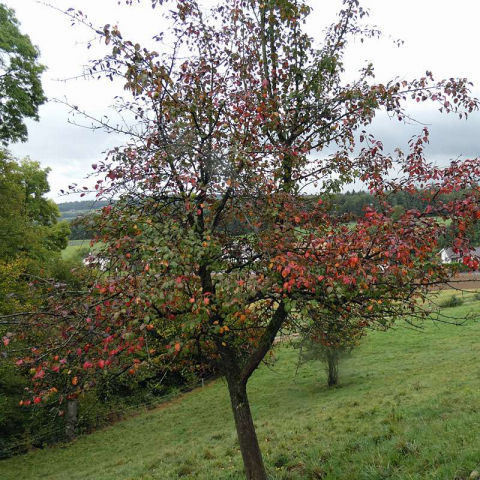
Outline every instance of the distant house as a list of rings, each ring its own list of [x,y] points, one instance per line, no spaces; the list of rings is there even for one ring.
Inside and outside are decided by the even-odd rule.
[[[452,248],[443,248],[439,253],[443,264],[444,263],[459,263],[463,262],[463,258],[468,256],[469,257],[474,258],[480,261],[480,247],[474,247],[469,250],[463,251],[461,250],[457,253],[454,252]]]
[[[98,268],[103,271],[107,270],[109,265],[109,263],[106,258],[96,256],[94,253],[90,252],[88,256],[87,257],[83,259],[83,264],[90,267],[94,268]]]

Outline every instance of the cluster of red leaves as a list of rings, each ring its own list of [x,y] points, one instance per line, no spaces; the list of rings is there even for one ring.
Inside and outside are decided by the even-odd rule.
[[[377,36],[377,31],[360,28],[359,21],[365,14],[354,0],[346,1],[338,22],[329,29],[323,46],[317,51],[300,26],[309,10],[303,2],[283,2],[271,9],[266,2],[227,1],[215,11],[210,25],[194,0],[179,3],[171,18],[179,47],[192,49],[187,59],[179,57],[177,48],[171,56],[161,56],[123,39],[119,31],[106,25],[103,33],[113,52],[94,67],[110,76],[121,74],[134,99],[121,107],[134,111],[138,124],[127,147],[113,149],[105,160],[93,165],[98,179],[95,189],[99,198],[108,197],[113,201],[96,219],[98,257],[108,262],[108,268],[79,295],[53,294],[41,311],[31,316],[32,328],[43,329],[42,341],[22,361],[31,371],[34,399],[51,396],[51,385],[71,396],[95,384],[95,378],[106,369],[132,373],[152,355],[161,364],[189,362],[245,372],[246,379],[268,351],[278,330],[295,331],[298,316],[314,301],[340,319],[361,318],[361,328],[392,322],[406,316],[424,318],[429,310],[419,305],[431,286],[449,280],[450,271],[436,258],[438,240],[446,228],[441,218],[451,218],[458,226],[455,250],[469,248],[465,232],[480,217],[479,194],[480,164],[478,160],[456,161],[444,169],[427,163],[424,153],[428,130],[412,140],[407,154],[386,155],[380,141],[364,133],[359,140],[366,145],[357,156],[353,154],[358,130],[370,124],[379,108],[403,120],[405,100],[430,101],[449,112],[465,115],[478,108],[465,78],[435,82],[431,74],[410,82],[374,83],[372,67],[364,69],[355,83],[343,86],[341,79],[343,53],[348,35]],[[353,226],[335,214],[328,202],[330,192],[357,178],[364,182],[381,207],[368,209]],[[409,211],[394,221],[388,195],[400,191],[412,194],[420,190],[430,205],[424,212]],[[335,144],[337,153],[321,159],[311,153]],[[462,200],[448,202],[442,199],[446,193],[465,190]],[[316,196],[301,195],[302,187],[318,186]],[[467,258],[466,263],[474,269],[477,261]]]

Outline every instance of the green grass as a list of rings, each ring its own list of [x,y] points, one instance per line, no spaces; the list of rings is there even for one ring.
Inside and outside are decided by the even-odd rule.
[[[89,246],[90,244],[90,239],[85,239],[83,240],[69,240],[68,245],[71,246]]]
[[[458,480],[468,478],[472,471],[480,468],[480,324],[473,322],[461,327],[430,322],[420,331],[401,326],[387,332],[372,332],[361,347],[341,365],[340,378],[341,388],[326,388],[322,366],[313,363],[303,367],[295,378],[297,351],[284,346],[277,348],[275,365],[270,368],[262,367],[254,376],[249,385],[253,414],[270,479],[408,480],[413,479]],[[194,391],[160,409],[139,415],[78,440],[70,446],[50,448],[0,462],[1,480],[42,479],[94,480],[201,479],[243,479],[241,460],[226,388],[221,379],[204,388]],[[444,310],[448,314],[461,315],[474,308],[480,313],[480,304],[472,296],[459,308]],[[453,292],[441,292],[443,297]]]
[[[73,258],[77,255],[80,250],[85,249],[90,250],[90,240],[69,240],[68,245],[62,252],[62,258],[65,260],[69,260]]]

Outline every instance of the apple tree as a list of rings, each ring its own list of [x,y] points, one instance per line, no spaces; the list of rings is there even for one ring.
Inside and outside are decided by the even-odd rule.
[[[76,296],[55,290],[47,299],[44,308],[24,321],[48,325],[45,342],[32,350],[22,363],[32,370],[32,391],[37,404],[53,394],[49,385],[56,381],[68,396],[91,386],[106,367],[133,374],[150,355],[166,367],[172,364],[214,368],[226,378],[247,479],[262,480],[267,477],[249,405],[246,384],[272,348],[277,335],[297,332],[299,316],[308,317],[312,305],[341,322],[348,318],[362,318],[362,329],[378,324],[387,327],[400,318],[423,319],[429,315],[428,298],[429,286],[449,280],[449,270],[436,258],[437,245],[446,227],[441,217],[455,218],[460,225],[454,247],[460,249],[468,244],[463,232],[480,217],[478,182],[480,163],[476,160],[455,161],[443,168],[428,163],[424,153],[429,131],[421,129],[404,153],[387,154],[381,142],[366,131],[377,113],[382,110],[401,121],[405,118],[407,101],[430,102],[447,112],[464,116],[479,108],[466,79],[434,80],[430,72],[420,79],[376,84],[371,64],[361,70],[355,83],[343,83],[343,59],[349,40],[379,36],[380,32],[362,25],[367,14],[356,0],[345,0],[337,21],[327,31],[323,43],[317,46],[303,28],[311,8],[305,0],[225,0],[207,13],[195,0],[178,1],[169,13],[173,48],[166,51],[158,35],[160,54],[123,38],[118,28],[107,25],[100,31],[112,52],[92,67],[92,73],[121,78],[132,97],[119,103],[119,108],[136,119],[127,143],[114,149],[93,167],[98,177],[95,190],[99,198],[113,199],[97,218],[95,229],[101,256],[108,258],[108,269]],[[346,184],[360,180],[379,201],[351,226],[332,213],[327,197]],[[427,207],[394,215],[388,195],[399,192],[412,193],[420,188]],[[461,198],[445,201],[451,191],[466,192]],[[82,13],[69,13],[82,20]],[[169,3],[153,0],[153,5]],[[334,153],[323,153],[328,146]]]

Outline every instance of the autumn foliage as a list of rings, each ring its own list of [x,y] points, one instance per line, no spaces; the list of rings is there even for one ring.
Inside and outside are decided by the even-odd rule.
[[[356,0],[344,0],[344,8],[318,48],[302,29],[311,8],[304,1],[272,0],[226,0],[207,15],[194,0],[185,0],[174,5],[170,14],[175,49],[170,53],[155,53],[123,38],[119,30],[107,24],[101,33],[113,52],[93,66],[93,71],[122,78],[132,96],[119,107],[134,113],[136,124],[126,145],[112,150],[105,160],[94,165],[97,197],[113,199],[97,220],[99,256],[108,260],[108,267],[78,295],[70,295],[61,288],[51,293],[43,309],[28,319],[37,329],[46,326],[46,340],[21,361],[32,369],[32,400],[37,403],[54,394],[74,395],[95,385],[95,378],[106,369],[134,374],[143,362],[154,361],[168,369],[173,365],[214,368],[226,377],[248,479],[266,479],[248,403],[246,383],[270,350],[277,335],[297,332],[299,315],[306,318],[313,304],[340,322],[350,318],[360,319],[363,330],[375,324],[388,326],[400,318],[423,320],[430,312],[426,300],[430,286],[448,281],[450,273],[436,255],[438,242],[445,230],[444,217],[458,222],[457,249],[469,247],[463,231],[480,217],[478,181],[480,170],[479,160],[454,161],[445,168],[430,164],[424,154],[429,132],[421,128],[406,152],[386,153],[380,140],[367,133],[369,125],[379,110],[403,121],[407,101],[434,103],[441,110],[464,117],[479,107],[465,79],[435,80],[430,72],[418,80],[375,84],[372,65],[363,69],[354,83],[345,85],[342,81],[344,51],[350,39],[378,36],[380,32],[362,26],[366,13]],[[334,213],[328,197],[346,184],[360,179],[382,206],[367,209],[353,226]],[[388,196],[399,191],[414,193],[420,188],[428,205],[424,211],[410,210],[394,219]],[[445,202],[443,194],[463,190],[463,198]],[[323,155],[325,147],[335,148],[335,154]],[[466,259],[472,269],[477,260]]]

